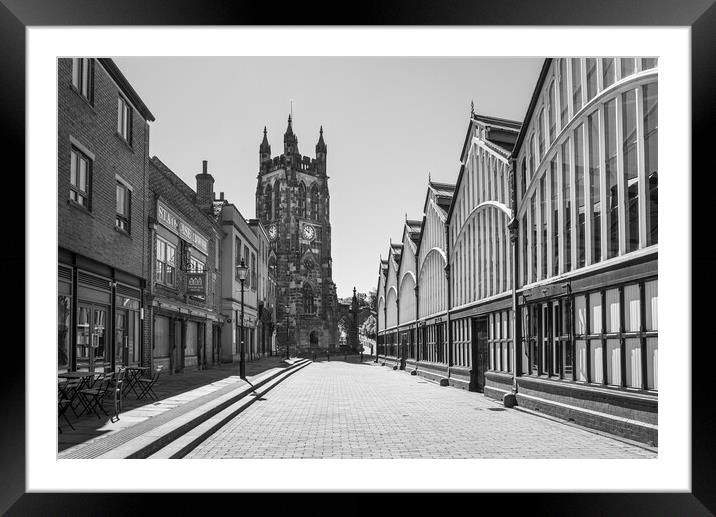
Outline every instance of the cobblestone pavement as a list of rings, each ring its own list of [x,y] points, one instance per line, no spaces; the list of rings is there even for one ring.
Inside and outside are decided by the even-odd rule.
[[[441,387],[422,378],[371,363],[355,364],[334,361],[314,363],[283,382],[191,452],[186,458],[539,458],[657,458],[654,452],[581,429],[515,410],[504,409],[502,405],[479,394],[450,387]]]

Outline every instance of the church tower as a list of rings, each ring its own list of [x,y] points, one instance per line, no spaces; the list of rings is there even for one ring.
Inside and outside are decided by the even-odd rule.
[[[291,115],[283,139],[283,154],[272,157],[266,127],[259,150],[259,169],[256,194],[256,216],[267,230],[270,241],[269,267],[274,267],[277,280],[277,345],[285,348],[287,340],[293,354],[298,349],[337,347],[338,342],[337,319],[338,310],[335,284],[332,279],[331,235],[329,206],[330,200],[326,170],[327,147],[320,127],[315,159],[300,155],[297,136],[293,132]]]

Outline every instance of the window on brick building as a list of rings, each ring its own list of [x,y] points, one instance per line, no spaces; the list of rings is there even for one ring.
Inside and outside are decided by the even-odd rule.
[[[116,185],[116,227],[128,233],[131,233],[131,190],[124,184],[118,181]]]
[[[72,85],[77,91],[91,103],[93,102],[93,60],[90,58],[72,58]]]
[[[174,286],[175,282],[175,258],[176,250],[175,246],[157,236],[156,243],[156,282],[170,286]]]
[[[91,188],[92,160],[83,153],[72,146],[71,151],[70,178],[70,192],[69,194],[70,200],[90,210],[91,208]]]
[[[257,277],[256,255],[253,253],[251,253],[251,263],[250,267],[251,275],[251,289],[256,292],[258,282]]]
[[[118,107],[117,130],[118,134],[124,138],[126,142],[131,145],[132,141],[132,109],[128,102],[123,97],[119,96],[118,99]]]

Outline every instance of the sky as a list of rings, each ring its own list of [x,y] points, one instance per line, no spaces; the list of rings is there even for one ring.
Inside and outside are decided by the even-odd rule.
[[[376,288],[380,256],[386,258],[390,240],[400,242],[405,217],[421,220],[428,178],[455,184],[460,166],[460,155],[469,120],[471,101],[478,113],[522,122],[543,62],[540,58],[372,57],[114,57],[115,61],[156,119],[150,126],[150,155],[158,157],[191,187],[196,189],[195,175],[201,172],[202,160],[208,160],[208,169],[215,179],[214,190],[236,205],[245,218],[254,218],[259,147],[266,125],[273,156],[281,154],[288,115],[293,109],[293,127],[301,154],[314,157],[321,124],[326,144],[331,210],[333,277],[339,298],[351,296],[354,285],[362,293]]]

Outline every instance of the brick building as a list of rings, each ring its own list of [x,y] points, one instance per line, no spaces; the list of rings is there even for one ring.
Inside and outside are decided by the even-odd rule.
[[[148,231],[145,223],[147,212],[149,122],[154,120],[153,115],[111,59],[95,58],[58,59],[58,345],[58,370],[85,370],[100,372],[124,365],[146,362],[148,330],[144,316],[144,298],[149,274],[147,254]]]
[[[243,332],[245,359],[250,360],[256,357],[259,322],[259,255],[261,235],[255,231],[236,206],[223,199],[223,194],[214,203],[216,218],[223,231],[221,246],[221,269],[224,273],[221,286],[221,311],[224,316],[221,337],[221,362],[239,362],[242,331]],[[243,308],[242,305],[242,286],[236,268],[243,261],[249,269],[243,285]],[[266,248],[267,237],[264,232],[263,239]]]
[[[202,369],[219,362],[222,318],[219,312],[221,296],[220,243],[224,233],[212,216],[213,190],[213,177],[207,172],[207,162],[203,161],[203,171],[197,175],[197,192],[187,185],[157,157],[152,157],[149,164],[149,183],[148,220],[151,246],[149,252],[151,279],[147,293],[148,318],[152,325],[152,364],[165,364],[170,372],[177,373],[187,369]]]

